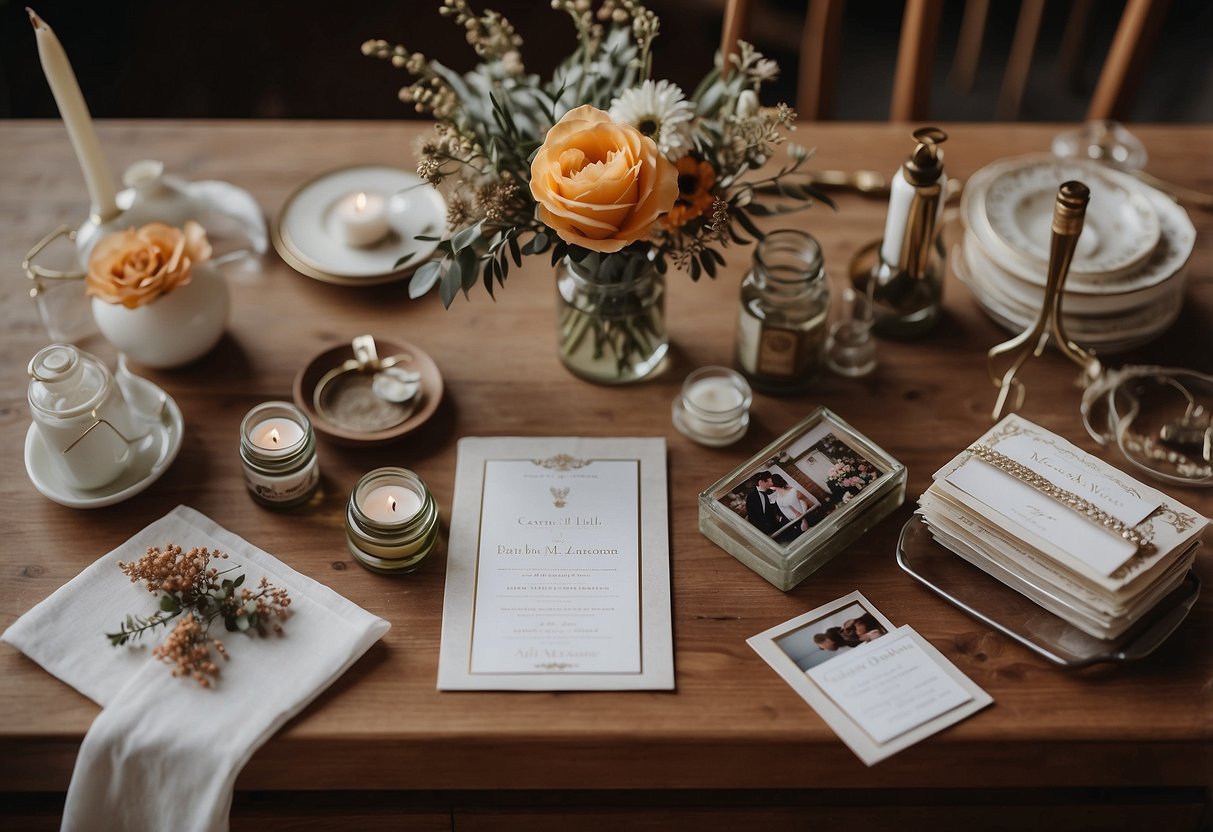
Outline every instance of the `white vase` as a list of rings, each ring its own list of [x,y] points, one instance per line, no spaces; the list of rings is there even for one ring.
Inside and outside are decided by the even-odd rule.
[[[224,277],[216,268],[203,264],[194,267],[191,281],[145,305],[132,309],[93,298],[92,305],[94,318],[101,333],[113,346],[139,364],[154,368],[167,368],[181,366],[200,358],[218,343],[226,327],[230,304],[229,293]]]

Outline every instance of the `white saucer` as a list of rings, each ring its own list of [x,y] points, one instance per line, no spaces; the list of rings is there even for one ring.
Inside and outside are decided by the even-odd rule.
[[[441,237],[445,231],[446,205],[441,194],[414,173],[384,165],[363,165],[330,171],[304,183],[286,201],[274,221],[272,239],[276,249],[286,262],[301,273],[319,280],[340,285],[371,285],[405,279],[436,250],[437,242],[416,240],[417,235]],[[391,231],[383,241],[370,247],[358,248],[347,245],[334,232],[334,211],[343,198],[358,192],[381,194],[387,202],[387,218]],[[409,259],[398,267],[399,259],[409,255]]]
[[[178,455],[182,444],[184,423],[180,409],[172,398],[164,393],[164,407],[162,417],[139,411],[134,412],[135,427],[148,429],[148,436],[139,442],[131,466],[115,481],[99,489],[83,490],[64,483],[53,465],[51,453],[36,426],[32,422],[27,432],[24,451],[25,466],[31,482],[40,493],[56,503],[71,508],[96,508],[114,505],[142,492],[161,477]],[[156,387],[149,382],[141,379],[141,384]]]

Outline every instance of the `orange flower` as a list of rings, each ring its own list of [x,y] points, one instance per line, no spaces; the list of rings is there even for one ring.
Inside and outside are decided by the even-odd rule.
[[[130,229],[110,234],[97,243],[90,256],[85,293],[112,304],[119,304],[132,309],[144,305],[190,281],[194,265],[209,259],[212,250],[202,225],[188,220],[182,229],[159,223],[150,223],[138,229]]]
[[[660,215],[670,210],[678,191],[675,167],[658,152],[655,142],[630,125],[613,122],[607,113],[586,104],[567,113],[548,133],[531,166],[531,192],[538,204],[538,217],[565,242],[602,253],[617,252],[625,246],[647,236]]]
[[[716,181],[715,171],[708,162],[698,160],[689,155],[681,158],[676,164],[677,174],[678,195],[674,205],[662,222],[672,230],[679,229],[689,221],[700,216],[711,207],[715,198],[711,191]]]

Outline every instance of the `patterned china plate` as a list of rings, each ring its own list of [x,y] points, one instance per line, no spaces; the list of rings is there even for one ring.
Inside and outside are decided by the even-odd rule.
[[[1134,180],[1122,174],[1091,164],[1049,157],[1003,170],[989,183],[983,202],[987,220],[994,233],[1005,245],[1042,263],[1048,262],[1052,220],[1058,186],[1065,181],[1080,180],[1089,186],[1091,197],[1071,268],[1073,274],[1114,276],[1125,273],[1144,261],[1156,247],[1160,233],[1159,219],[1151,203]]]

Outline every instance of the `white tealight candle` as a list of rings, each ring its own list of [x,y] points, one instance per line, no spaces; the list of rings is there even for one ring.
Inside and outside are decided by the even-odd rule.
[[[718,447],[729,444],[741,438],[748,428],[751,397],[749,386],[737,372],[724,367],[705,367],[691,373],[684,383],[681,393],[674,401],[672,414],[675,427],[686,436],[702,444]]]
[[[422,507],[421,499],[415,492],[408,488],[396,485],[383,485],[373,489],[362,498],[360,505],[361,510],[369,519],[387,523],[407,521],[415,516]]]
[[[304,436],[304,430],[298,423],[286,418],[269,418],[257,424],[251,431],[251,438],[254,445],[265,450],[279,450],[295,446]]]
[[[390,229],[387,221],[386,202],[383,196],[374,193],[358,192],[343,198],[336,207],[335,216],[337,230],[342,240],[348,245],[355,247],[367,247],[377,243],[387,236]]]
[[[744,400],[743,394],[729,379],[720,377],[708,377],[695,381],[684,394],[685,398],[698,408],[711,413],[726,413],[738,407]]]

